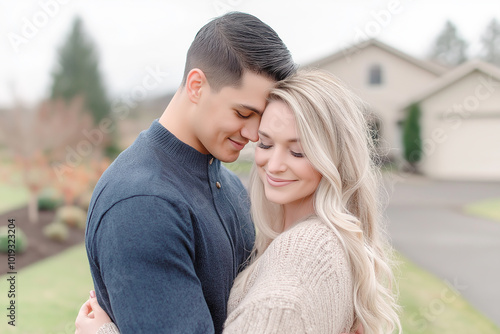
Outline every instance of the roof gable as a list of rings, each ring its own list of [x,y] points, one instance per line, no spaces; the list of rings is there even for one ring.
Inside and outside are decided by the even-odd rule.
[[[375,39],[370,39],[336,52],[333,54],[307,64],[303,67],[319,67],[359,53],[370,46],[374,46],[401,59],[414,66],[416,66],[438,76],[449,70],[445,68],[428,62],[417,59],[386,44]]]
[[[411,99],[409,100],[411,101],[405,109],[410,105],[414,103],[418,103],[438,93],[448,87],[459,81],[471,73],[475,71],[481,72],[488,76],[500,81],[500,68],[496,66],[480,60],[475,59],[467,62],[457,67],[436,80],[436,81]]]

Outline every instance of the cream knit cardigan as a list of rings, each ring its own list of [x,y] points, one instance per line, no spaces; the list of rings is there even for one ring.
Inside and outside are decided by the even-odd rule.
[[[233,287],[228,301],[228,317],[224,326],[224,334],[243,333],[241,334],[294,333],[335,334],[349,331],[353,323],[353,288],[352,275],[347,257],[339,239],[331,229],[317,219],[311,219],[298,224],[277,237],[259,259],[244,288]],[[111,323],[102,326],[96,334],[119,334],[118,328]]]
[[[233,287],[229,298],[227,319],[224,326],[224,334],[243,333],[247,334],[282,333],[292,334],[297,333],[331,334],[348,332],[352,325],[354,312],[352,275],[347,257],[339,240],[334,231],[316,218],[300,223],[278,236],[259,259],[244,288]]]

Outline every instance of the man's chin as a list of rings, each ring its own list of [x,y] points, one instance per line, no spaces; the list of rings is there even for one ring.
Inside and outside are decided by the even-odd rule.
[[[234,162],[238,159],[239,155],[239,153],[238,153],[231,155],[227,155],[223,157],[218,158],[219,161],[226,163],[230,163]]]
[[[213,156],[217,159],[223,162],[228,162],[226,163],[234,162],[237,160],[240,155],[240,151],[226,151],[224,152],[217,152],[217,154],[212,153]]]

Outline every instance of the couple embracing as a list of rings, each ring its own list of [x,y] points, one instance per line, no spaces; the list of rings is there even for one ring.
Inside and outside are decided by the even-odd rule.
[[[81,309],[76,320],[76,333],[358,333],[390,333],[400,327],[392,284],[393,277],[388,256],[390,249],[380,229],[377,195],[379,186],[371,155],[371,140],[364,117],[362,102],[330,74],[320,71],[298,72],[289,51],[274,30],[252,15],[234,12],[216,18],[201,28],[188,50],[183,81],[162,116],[114,161],[98,182],[89,208],[86,235],[86,245],[95,291]],[[220,163],[234,162],[248,141],[257,142],[248,193],[238,178]]]

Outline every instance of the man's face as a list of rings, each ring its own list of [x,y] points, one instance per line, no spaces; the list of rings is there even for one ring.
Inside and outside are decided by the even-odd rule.
[[[258,129],[261,117],[266,105],[266,99],[275,82],[261,75],[246,71],[242,78],[242,85],[238,87],[225,86],[217,92],[212,91],[208,84],[203,90],[197,107],[198,111],[193,120],[193,127],[196,137],[199,142],[199,151],[206,154],[210,153],[218,159],[225,162],[234,162],[238,157],[240,152],[248,142],[258,140]]]

